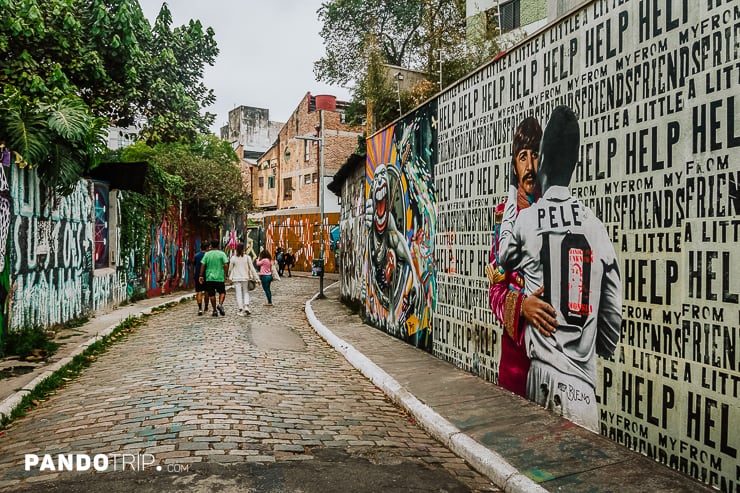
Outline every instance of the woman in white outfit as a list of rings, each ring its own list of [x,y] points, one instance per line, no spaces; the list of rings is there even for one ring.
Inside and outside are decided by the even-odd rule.
[[[235,290],[238,313],[239,317],[251,313],[248,283],[251,280],[256,282],[259,278],[250,256],[244,253],[244,244],[238,244],[236,255],[231,257],[229,265],[229,278],[233,283]]]

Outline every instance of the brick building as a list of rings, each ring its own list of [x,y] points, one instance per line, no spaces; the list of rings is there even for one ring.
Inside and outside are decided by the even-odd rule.
[[[363,135],[364,127],[352,127],[344,124],[344,109],[347,103],[337,101],[335,97],[325,95],[313,96],[308,92],[282,128],[272,146],[257,159],[256,179],[252,189],[256,207],[265,210],[317,207],[319,203],[320,144],[315,141],[298,139],[297,136],[319,137],[323,129],[324,141],[324,182],[325,212],[339,212],[339,206],[333,194],[326,194],[326,187],[331,178],[358,146],[358,138]]]

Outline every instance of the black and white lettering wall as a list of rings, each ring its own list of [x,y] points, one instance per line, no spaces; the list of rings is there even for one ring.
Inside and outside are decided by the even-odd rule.
[[[578,114],[581,133],[580,160],[571,183],[571,192],[591,208],[605,226],[617,253],[623,289],[623,321],[620,341],[612,359],[599,359],[596,390],[601,434],[726,492],[740,489],[740,268],[740,193],[740,2],[716,0],[604,0],[592,2],[547,28],[442,93],[438,99],[438,161],[434,167],[438,206],[435,254],[437,261],[437,300],[433,322],[434,354],[494,382],[498,381],[502,332],[489,307],[489,283],[485,272],[495,225],[494,208],[507,199],[513,130],[526,116],[534,116],[544,128],[553,107],[566,104]]]

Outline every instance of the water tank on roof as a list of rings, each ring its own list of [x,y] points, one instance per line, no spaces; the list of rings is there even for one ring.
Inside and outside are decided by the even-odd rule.
[[[336,97],[331,95],[315,95],[315,104],[316,110],[321,110],[336,111]]]

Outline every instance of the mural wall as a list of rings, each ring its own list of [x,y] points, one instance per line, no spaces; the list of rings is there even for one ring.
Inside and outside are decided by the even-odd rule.
[[[294,269],[298,271],[311,272],[312,260],[320,258],[320,245],[324,245],[325,272],[337,272],[335,249],[331,248],[332,231],[339,228],[339,213],[324,213],[324,242],[320,241],[321,237],[320,216],[318,212],[308,214],[264,215],[264,231],[265,247],[273,256],[277,246],[282,246],[285,250],[292,249],[296,260]]]
[[[340,290],[342,299],[352,304],[363,302],[363,293],[365,286],[364,263],[367,238],[367,230],[365,220],[365,168],[359,165],[355,172],[350,175],[344,183],[341,196],[340,229],[338,251],[338,259],[340,275]]]
[[[432,313],[435,308],[436,282],[434,253],[436,229],[436,208],[432,165],[436,160],[436,104],[431,103],[416,111],[413,115],[382,131],[368,140],[367,149],[365,204],[365,217],[367,232],[365,258],[366,285],[365,308],[368,321],[376,327],[426,350],[432,350]]]
[[[184,227],[181,207],[173,206],[164,215],[161,223],[150,227],[151,232],[150,243],[149,266],[146,277],[148,296],[156,296],[192,285],[190,263],[196,251],[191,252],[192,242],[188,240]]]
[[[554,24],[442,93],[438,99],[438,160],[434,167],[438,205],[435,255],[438,261],[436,308],[434,312],[434,354],[494,382],[526,375],[522,393],[622,444],[724,491],[735,491],[739,484],[740,408],[737,383],[740,379],[738,279],[740,206],[740,99],[740,11],[737,2],[629,1],[596,1]],[[546,129],[554,109],[561,104],[578,116],[574,171],[565,192],[541,190],[529,198],[514,188],[507,214],[514,130],[530,116],[558,143],[538,157],[540,166],[572,137]],[[541,299],[555,307],[558,324],[567,334],[549,336],[521,315],[520,291],[532,297],[542,287]],[[527,382],[545,382],[561,402],[542,401],[527,388]],[[510,249],[498,270],[496,233]],[[541,368],[545,347],[560,365],[555,371]],[[496,298],[491,285],[504,282],[507,292]],[[398,156],[389,154],[372,164],[396,163]],[[375,147],[389,136],[382,133],[367,142]],[[382,271],[371,266],[369,277],[382,278]],[[388,207],[403,212],[403,202]],[[400,182],[396,171],[387,175]]]
[[[5,172],[10,174],[9,187],[13,212],[2,221],[2,237],[8,237],[10,294],[7,324],[10,329],[34,326],[45,327],[65,322],[102,308],[119,303],[126,298],[126,282],[124,274],[108,268],[94,272],[94,258],[96,251],[108,250],[95,244],[97,226],[107,231],[107,221],[95,221],[104,215],[96,215],[96,201],[107,204],[108,197],[107,187],[96,187],[89,181],[81,180],[73,193],[66,197],[49,198],[35,171],[12,166],[3,169],[2,185],[7,184]],[[95,199],[95,191],[106,196]]]

